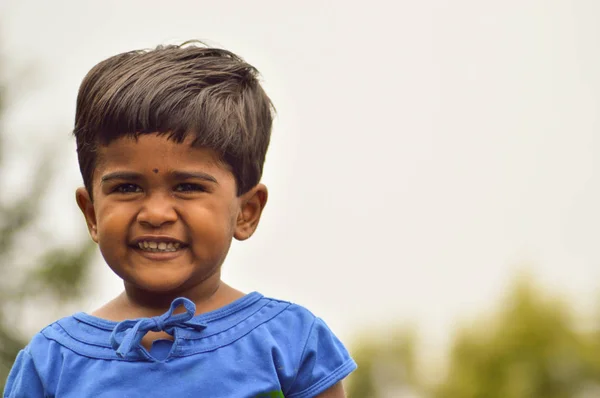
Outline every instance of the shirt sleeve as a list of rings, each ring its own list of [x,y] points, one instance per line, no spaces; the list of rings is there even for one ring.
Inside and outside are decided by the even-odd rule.
[[[294,382],[285,396],[289,398],[311,398],[325,391],[349,375],[357,366],[340,340],[333,334],[324,321],[319,318],[315,318],[304,349]]]
[[[30,354],[25,350],[21,350],[18,355],[8,376],[4,392],[4,398],[45,398],[44,388],[32,358]]]

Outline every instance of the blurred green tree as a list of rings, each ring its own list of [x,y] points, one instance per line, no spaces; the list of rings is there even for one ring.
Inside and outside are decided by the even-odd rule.
[[[5,194],[0,201],[0,271],[4,277],[0,279],[0,392],[4,387],[5,380],[18,352],[30,338],[14,325],[20,325],[19,319],[32,301],[41,299],[61,305],[78,297],[85,285],[85,280],[96,246],[88,240],[73,248],[59,246],[46,236],[38,236],[38,241],[31,235],[42,235],[34,226],[40,215],[40,206],[47,193],[52,171],[52,153],[47,153],[46,157],[35,166],[34,181],[28,182],[29,191],[17,197]],[[12,192],[6,181],[6,167],[2,167],[4,162],[5,146],[8,136],[5,131],[3,120],[7,96],[6,86],[0,85],[0,185],[5,191]],[[47,243],[40,249],[34,242],[39,241]],[[69,227],[61,224],[61,228]]]
[[[398,327],[396,331],[367,336],[359,340],[351,350],[360,368],[349,377],[347,388],[349,398],[427,398],[585,398],[600,397],[600,332],[578,329],[571,308],[558,298],[547,296],[527,278],[521,278],[516,282],[498,310],[491,313],[489,317],[481,317],[457,332],[445,368],[447,372],[442,380],[434,385],[423,383],[423,378],[415,364],[414,333],[403,332]]]
[[[499,311],[488,320],[480,319],[470,328],[464,328],[458,333],[451,351],[446,379],[434,389],[433,397],[478,398],[570,398],[600,396],[600,348],[596,335],[577,329],[572,316],[573,312],[562,300],[544,295],[525,277],[517,283]]]

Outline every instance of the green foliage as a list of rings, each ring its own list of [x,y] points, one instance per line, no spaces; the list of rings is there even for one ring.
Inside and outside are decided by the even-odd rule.
[[[0,260],[0,271],[5,277],[0,282],[0,392],[4,387],[4,382],[18,352],[30,338],[22,334],[15,326],[21,313],[31,300],[43,298],[45,302],[61,304],[73,299],[81,294],[95,247],[93,243],[82,243],[77,248],[54,247],[50,244],[40,256],[34,254],[27,248],[27,243],[37,241],[33,238],[36,233],[34,226],[40,215],[39,209],[47,191],[52,169],[52,153],[48,154],[36,167],[34,181],[29,182],[30,191],[21,197],[6,199],[6,202],[0,202]],[[6,90],[0,89],[0,163],[2,163],[4,146],[7,136],[1,127],[3,106],[5,102]],[[5,168],[0,167],[0,183],[4,183],[3,172]]]
[[[93,244],[88,244],[77,250],[61,248],[50,249],[42,258],[41,262],[44,266],[35,268],[29,273],[28,282],[29,290],[33,292],[37,291],[47,295],[61,302],[74,299],[83,293],[84,284],[80,283],[85,279],[87,270],[86,264],[89,264],[93,256],[96,252],[96,246]]]
[[[348,385],[349,397],[376,397],[391,396],[401,398],[405,396],[436,398],[584,398],[600,396],[600,341],[598,333],[591,333],[578,330],[572,318],[570,308],[558,299],[546,297],[527,280],[519,280],[499,309],[489,317],[477,319],[470,327],[465,327],[458,331],[452,345],[446,368],[448,373],[438,385],[426,385],[419,381],[418,374],[407,378],[397,373],[396,383],[388,381],[384,383],[380,380],[380,373],[398,366],[410,369],[414,362],[414,349],[403,347],[411,341],[399,342],[382,337],[360,342],[354,351],[360,369],[352,375]],[[390,394],[390,391],[404,391],[411,390],[414,395]]]
[[[490,322],[483,322],[476,328],[463,330],[457,337],[452,350],[447,380],[438,387],[434,397],[475,398],[479,397],[500,398],[572,398],[585,393],[583,389],[597,381],[593,363],[586,359],[585,350],[591,349],[600,354],[596,347],[589,346],[587,335],[577,332],[570,317],[570,311],[557,299],[545,299],[530,283],[519,282],[502,310]]]

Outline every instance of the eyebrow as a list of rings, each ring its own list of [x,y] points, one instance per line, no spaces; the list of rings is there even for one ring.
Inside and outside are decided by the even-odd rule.
[[[179,180],[198,179],[219,184],[216,178],[209,174],[202,172],[175,171],[170,173],[174,179]]]
[[[142,175],[140,173],[132,172],[121,171],[117,171],[117,172],[110,173],[103,176],[102,175],[101,182],[103,183],[108,181],[117,179],[122,180],[129,180],[138,181],[142,179]]]
[[[198,179],[219,184],[216,178],[209,174],[202,172],[174,171],[169,173],[173,178],[180,181],[192,179]],[[139,173],[135,172],[121,171],[110,173],[102,176],[101,181],[103,183],[113,180],[122,180],[139,181],[143,179],[143,175]]]

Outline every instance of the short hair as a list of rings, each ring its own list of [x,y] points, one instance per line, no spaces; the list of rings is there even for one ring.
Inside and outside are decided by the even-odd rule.
[[[180,45],[159,46],[154,49],[132,51],[112,56],[93,67],[82,81],[77,98],[74,132],[77,145],[78,160],[85,186],[91,197],[93,175],[97,160],[98,145],[107,145],[116,139],[127,136],[136,138],[143,134],[160,133],[180,144],[189,135],[193,136],[192,146],[207,147],[216,151],[224,162],[229,165],[236,180],[238,196],[248,191],[260,181],[271,132],[274,110],[273,105],[261,86],[257,69],[238,56],[226,50],[199,45],[195,42],[187,42]]]

